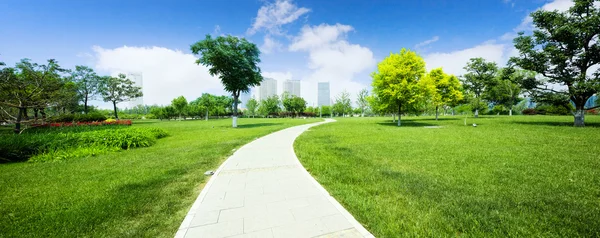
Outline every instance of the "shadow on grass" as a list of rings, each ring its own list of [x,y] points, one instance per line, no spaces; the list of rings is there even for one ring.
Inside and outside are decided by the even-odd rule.
[[[439,126],[436,124],[427,123],[413,120],[401,120],[401,126],[399,127],[416,127],[435,126]],[[390,120],[383,122],[379,122],[376,124],[387,126],[391,126],[398,127],[397,124],[397,122],[393,122]]]
[[[460,120],[465,118],[463,117],[455,116],[457,117],[447,118],[448,117],[443,118],[439,118],[437,121],[447,121]],[[422,119],[415,119],[413,120],[422,121],[435,121],[437,120],[434,118],[424,118]]]
[[[281,125],[284,123],[255,123],[253,124],[242,124],[238,125],[238,128],[252,128],[261,127],[270,126]]]
[[[566,122],[546,121],[513,121],[509,123],[511,123],[525,125],[549,126],[563,126],[574,127],[574,123],[572,122]],[[600,127],[600,123],[598,122],[586,122],[584,127]]]

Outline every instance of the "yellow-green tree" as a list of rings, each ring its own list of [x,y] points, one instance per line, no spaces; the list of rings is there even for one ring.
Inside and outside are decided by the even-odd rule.
[[[423,59],[414,52],[404,48],[398,53],[392,53],[382,61],[378,63],[377,70],[370,75],[373,79],[372,85],[374,93],[380,98],[384,104],[393,105],[397,108],[398,116],[398,127],[402,124],[400,118],[403,106],[409,106],[413,104],[424,97],[425,90],[419,82],[425,75],[425,63]]]
[[[444,106],[455,105],[463,99],[462,87],[460,81],[456,76],[447,74],[440,68],[435,69],[431,70],[421,82],[426,91],[429,96],[430,101],[435,107],[435,112],[436,120],[438,120],[439,110],[439,106]]]

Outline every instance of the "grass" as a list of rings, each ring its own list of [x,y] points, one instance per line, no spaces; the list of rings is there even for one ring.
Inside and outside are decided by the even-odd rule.
[[[216,169],[232,151],[256,138],[287,127],[318,121],[318,119],[239,119],[239,129],[230,128],[230,120],[194,121],[142,121],[134,122],[133,127],[156,127],[165,129],[171,136],[159,140],[152,147],[131,149],[127,151],[109,153],[90,158],[51,163],[22,163],[0,164],[0,237],[172,237],[175,233],[188,210],[198,195],[206,179],[203,172]]]
[[[478,127],[464,126],[464,117],[444,117],[437,121],[431,118],[409,118],[403,120],[403,126],[399,128],[388,118],[341,118],[336,122],[313,128],[299,137],[295,143],[295,150],[302,163],[319,182],[361,223],[377,237],[445,237],[452,236],[477,237],[600,237],[600,116],[586,117],[587,128],[573,128],[573,117],[549,116],[515,116],[510,117],[486,117],[477,119],[469,118],[467,124],[477,123]],[[437,130],[423,126],[443,126]]]

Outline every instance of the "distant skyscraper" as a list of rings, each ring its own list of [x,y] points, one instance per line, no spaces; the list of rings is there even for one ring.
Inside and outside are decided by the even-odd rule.
[[[127,73],[127,78],[133,82],[135,86],[142,88],[142,92],[143,90],[143,78],[142,73],[129,73],[128,75]],[[141,97],[135,98],[129,101],[129,108],[133,108],[139,105],[144,105],[143,102],[143,96]]]
[[[329,82],[319,82],[318,85],[318,106],[330,106],[330,86]]]
[[[251,97],[251,91],[246,92],[248,93],[241,93],[239,99],[241,102],[242,103],[238,106],[241,108],[246,108],[246,104],[247,106],[248,101]]]
[[[277,95],[277,81],[274,79],[268,78],[264,78],[259,87],[259,92],[260,100],[264,100],[272,96]]]
[[[300,97],[300,81],[298,80],[286,80],[285,82],[284,80],[283,90],[284,92],[288,92],[290,95],[294,95],[298,97]]]

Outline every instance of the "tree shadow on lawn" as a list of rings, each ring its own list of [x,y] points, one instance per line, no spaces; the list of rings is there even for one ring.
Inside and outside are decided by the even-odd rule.
[[[401,120],[401,126],[399,127],[416,127],[435,126],[439,126],[441,125],[435,124],[420,122],[417,120]],[[397,122],[392,122],[391,120],[387,120],[384,122],[379,122],[376,124],[387,126],[391,126],[398,127],[397,124]]]
[[[525,125],[542,126],[563,126],[574,127],[574,123],[572,122],[566,122],[546,121],[512,121],[509,123]],[[600,127],[600,122],[585,122],[585,127]]]
[[[459,120],[464,119],[464,117],[456,116],[455,117],[449,118],[446,117],[442,118],[438,118],[437,122],[438,121],[448,121]],[[419,121],[436,121],[436,119],[434,118],[423,118],[421,119],[414,119],[412,120]]]
[[[239,123],[238,128],[252,128],[261,127],[270,126],[281,125],[284,123],[255,123],[253,124],[240,124]]]

